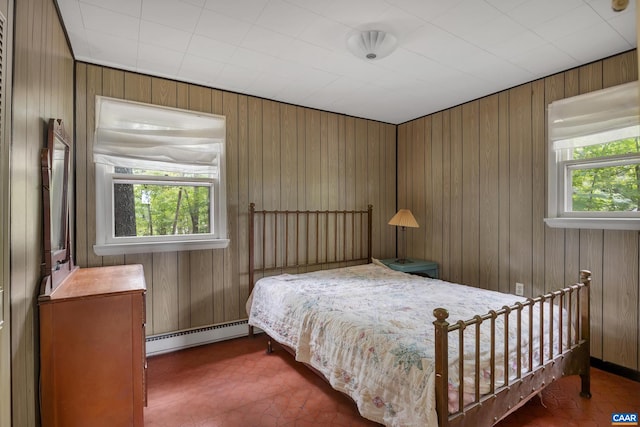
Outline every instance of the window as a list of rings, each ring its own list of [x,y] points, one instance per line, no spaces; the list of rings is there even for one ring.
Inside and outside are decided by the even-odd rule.
[[[227,247],[224,157],[225,119],[219,116],[101,97],[96,98],[96,128],[93,151],[96,174],[96,244],[93,250],[99,255],[219,248]]]
[[[640,229],[640,126],[637,81],[622,85],[554,102],[549,105],[548,120],[550,145],[549,149],[548,216],[544,221],[552,227],[579,228],[626,229]]]

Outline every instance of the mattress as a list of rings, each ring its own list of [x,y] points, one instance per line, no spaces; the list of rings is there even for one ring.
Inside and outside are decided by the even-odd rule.
[[[355,402],[362,416],[388,426],[436,426],[433,310],[438,307],[445,307],[450,313],[449,321],[465,320],[526,299],[517,296],[410,275],[372,264],[294,275],[286,274],[259,279],[248,301],[249,324],[261,329],[277,341],[293,349],[297,360],[310,365],[323,374],[334,388],[349,395]],[[465,404],[473,400],[475,384],[475,342],[472,338],[473,328],[465,330],[464,369]],[[458,334],[453,332],[449,338],[449,411],[458,410]],[[489,321],[482,323],[480,392],[484,394],[490,390],[491,371],[489,365],[490,343]],[[503,356],[504,340],[504,320],[500,316],[496,320],[496,387],[504,382]],[[515,377],[517,368],[515,315],[509,321],[509,378]],[[528,309],[524,309],[523,319],[521,363],[523,371],[528,370]],[[539,346],[534,335],[534,367],[538,360]],[[533,332],[539,331],[538,314],[534,313]]]

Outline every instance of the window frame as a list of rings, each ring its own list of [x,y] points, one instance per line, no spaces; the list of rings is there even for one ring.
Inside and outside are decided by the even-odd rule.
[[[571,169],[584,169],[640,163],[640,153],[596,157],[585,159],[572,159],[572,148],[593,144],[599,135],[613,135],[619,131],[627,131],[635,126],[634,132],[639,134],[637,124],[638,118],[637,107],[631,108],[638,99],[638,90],[637,81],[557,101],[549,104],[548,121],[549,138],[548,145],[547,217],[543,220],[549,227],[566,228],[632,230],[640,230],[640,212],[604,212],[574,211],[570,209],[572,202],[572,188]],[[601,117],[602,123],[598,122],[598,112],[603,109],[605,105],[607,117]],[[621,105],[618,118],[615,108],[616,105]],[[609,139],[603,138],[602,144]]]
[[[112,255],[170,251],[195,250],[224,248],[228,246],[230,240],[217,237],[224,233],[223,226],[226,222],[217,212],[221,210],[216,204],[222,186],[219,179],[213,178],[151,177],[147,175],[138,175],[119,173],[115,173],[112,166],[101,164],[96,164],[96,227],[97,237],[94,249],[97,255]],[[210,210],[210,233],[204,233],[184,235],[144,236],[127,236],[115,237],[114,202],[114,185],[123,181],[129,181],[133,183],[165,184],[170,183],[185,183],[189,185],[196,183],[208,183],[207,187],[211,187]]]
[[[548,216],[544,221],[549,227],[572,228],[582,228],[632,230],[640,230],[640,212],[574,211],[568,208],[572,203],[572,189],[571,170],[580,169],[594,169],[599,167],[616,166],[631,164],[640,164],[640,153],[621,155],[596,157],[587,159],[572,159],[569,153],[570,148],[555,150],[550,148]]]
[[[222,249],[228,247],[230,241],[227,234],[227,211],[224,137],[217,139],[216,151],[209,151],[209,156],[215,153],[212,167],[186,164],[178,161],[171,161],[169,170],[180,171],[187,173],[210,174],[208,178],[173,177],[128,174],[114,171],[119,158],[117,154],[111,156],[111,163],[97,161],[94,157],[96,193],[96,241],[93,248],[97,256],[174,251],[214,249]],[[158,184],[175,183],[185,183],[189,185],[196,183],[202,183],[211,188],[210,209],[210,232],[206,233],[156,236],[115,236],[114,193],[114,184],[119,180],[129,180],[133,182]],[[209,116],[215,120],[222,121],[222,135],[224,135],[225,117],[221,116],[115,99],[97,96],[95,102],[112,101],[128,105],[139,105],[150,110],[157,108],[166,116],[168,110],[174,110],[181,114],[192,114],[200,117]],[[142,166],[135,166],[142,169],[155,170],[164,170],[164,167],[153,167],[150,162]],[[98,120],[96,120],[96,134],[98,134]],[[131,162],[131,159],[122,158],[124,162]],[[122,167],[130,167],[130,164],[123,164]],[[210,172],[202,172],[203,168]],[[198,135],[199,140],[204,138]]]

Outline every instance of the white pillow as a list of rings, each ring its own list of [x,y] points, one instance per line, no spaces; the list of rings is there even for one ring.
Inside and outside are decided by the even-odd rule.
[[[389,268],[388,266],[383,263],[378,259],[372,257],[372,264],[374,264],[385,268]]]

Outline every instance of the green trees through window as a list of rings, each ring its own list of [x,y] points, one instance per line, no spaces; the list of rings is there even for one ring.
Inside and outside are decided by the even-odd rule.
[[[575,148],[573,152],[573,160],[585,160],[596,159],[600,160],[594,163],[584,162],[575,167],[569,167],[572,190],[572,210],[579,212],[621,212],[638,211],[640,206],[640,159],[629,157],[625,159],[624,155],[636,154],[640,153],[640,138],[635,137],[612,142]]]
[[[201,234],[211,233],[210,214],[211,189],[209,185],[196,182],[157,181],[145,180],[139,183],[129,180],[122,182],[114,180],[114,204],[118,207],[114,210],[119,213],[115,219],[115,237],[133,237]],[[149,178],[150,171],[137,171],[143,173]]]

